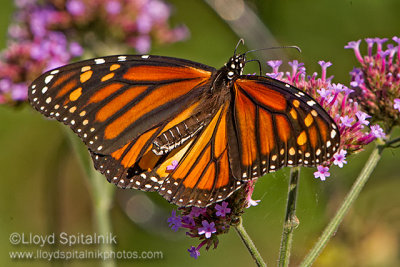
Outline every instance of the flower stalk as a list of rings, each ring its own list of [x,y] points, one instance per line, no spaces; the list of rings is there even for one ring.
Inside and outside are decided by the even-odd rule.
[[[283,226],[283,230],[280,249],[279,261],[278,266],[288,266],[290,259],[290,253],[292,245],[293,236],[294,230],[299,225],[299,221],[296,215],[296,209],[297,195],[299,183],[300,173],[300,167],[291,168],[288,193],[285,221]]]
[[[92,165],[86,149],[79,143],[81,142],[70,130],[65,127],[63,127],[70,142],[84,171],[89,190],[93,204],[93,216],[94,226],[98,235],[103,235],[105,236],[112,232],[110,213],[115,189],[115,187],[110,185],[106,180],[103,175],[96,171]],[[112,245],[106,242],[104,242],[99,245],[99,251],[110,253],[108,252],[114,251]],[[112,267],[116,266],[114,259],[110,259],[106,261],[101,261],[101,267]]]
[[[370,156],[352,187],[334,216],[328,225],[325,229],[317,242],[306,257],[304,259],[300,266],[311,266],[316,259],[322,251],[333,235],[337,230],[344,217],[359,195],[362,189],[368,180],[380,159],[383,151],[386,146],[381,140],[376,146],[370,155]]]
[[[265,267],[267,266],[257,249],[254,243],[248,234],[243,226],[242,222],[242,218],[240,216],[239,222],[235,227],[236,231],[245,245],[251,255],[255,261],[257,265],[257,266],[261,267],[261,266]]]

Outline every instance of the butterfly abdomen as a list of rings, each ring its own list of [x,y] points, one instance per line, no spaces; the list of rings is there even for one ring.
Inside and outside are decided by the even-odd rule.
[[[165,131],[158,136],[153,142],[153,147],[152,151],[157,155],[163,155],[167,153],[180,146],[197,134],[208,122],[211,115],[203,112],[192,116],[171,128]]]

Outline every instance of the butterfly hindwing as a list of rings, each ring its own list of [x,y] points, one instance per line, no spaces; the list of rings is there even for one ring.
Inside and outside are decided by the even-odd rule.
[[[236,169],[235,176],[244,180],[258,177],[270,172],[274,172],[284,166],[314,166],[321,164],[332,156],[339,145],[339,132],[333,120],[318,103],[305,93],[290,85],[270,78],[257,76],[241,76],[235,81],[234,90],[234,101],[233,105],[235,122],[235,132],[229,140],[233,142],[237,140],[237,144],[240,157],[236,156],[236,164],[242,167]],[[234,154],[231,159],[235,159]]]
[[[167,200],[181,206],[193,205],[203,207],[226,198],[243,185],[243,182],[234,178],[231,171],[229,159],[227,135],[229,119],[229,103],[225,103],[216,113],[212,119],[196,138],[188,146],[187,150],[179,159],[178,164],[174,170],[167,178],[159,191]]]

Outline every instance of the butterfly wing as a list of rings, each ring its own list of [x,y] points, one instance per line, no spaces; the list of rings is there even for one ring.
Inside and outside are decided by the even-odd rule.
[[[84,142],[88,147],[94,162],[95,168],[106,175],[107,179],[121,187],[136,188],[148,191],[156,191],[167,174],[159,176],[155,171],[170,158],[178,153],[182,154],[182,150],[185,146],[178,147],[165,155],[157,155],[151,151],[154,140],[169,129],[191,117],[199,102],[200,97],[209,86],[210,78],[214,73],[215,69],[198,63],[174,58],[154,56],[113,56],[84,61],[62,67],[45,73],[33,82],[29,89],[29,99],[32,106],[47,117],[53,118],[69,126]]]
[[[217,113],[212,118],[212,119],[197,137],[187,145],[187,150],[175,159],[179,162],[175,169],[167,178],[158,192],[171,202],[181,206],[195,205],[201,207],[207,206],[215,202],[224,200],[244,184],[244,182],[233,178],[230,166],[228,147],[228,124],[231,117],[230,110],[230,103],[228,102],[221,106]],[[168,162],[160,167],[161,172],[167,166]]]
[[[267,173],[275,171],[284,166],[317,166],[332,157],[339,145],[340,139],[338,129],[334,121],[318,103],[305,93],[290,85],[268,77],[252,76],[239,76],[234,83],[234,98],[232,106],[234,115],[232,128],[229,132],[230,154],[234,176],[239,179],[245,180],[261,176]]]
[[[29,90],[29,100],[32,106],[47,117],[54,118],[70,127],[81,138],[91,151],[109,154],[163,122],[170,120],[190,105],[200,96],[204,89],[204,84],[208,82],[215,69],[204,65],[181,59],[147,55],[145,56],[113,56],[84,61],[62,67],[45,73],[33,82]]]

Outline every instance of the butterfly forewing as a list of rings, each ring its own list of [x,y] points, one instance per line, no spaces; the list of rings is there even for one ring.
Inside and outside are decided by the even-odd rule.
[[[200,64],[196,64],[189,61],[163,57],[151,56],[116,56],[89,60],[73,64],[47,72],[33,82],[29,91],[29,98],[32,105],[39,111],[49,117],[54,118],[70,126],[82,139],[91,150],[97,152],[110,153],[136,138],[153,127],[171,119],[183,109],[194,102],[204,90],[203,86],[210,78],[215,69]]]

